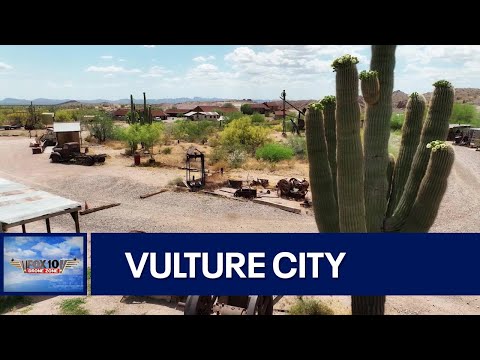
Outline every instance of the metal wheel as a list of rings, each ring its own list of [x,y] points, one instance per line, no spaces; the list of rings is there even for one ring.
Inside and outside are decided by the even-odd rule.
[[[213,300],[214,298],[211,296],[188,296],[185,305],[184,311],[184,315],[210,315],[212,310]]]
[[[88,156],[88,157],[85,158],[84,161],[83,165],[90,166],[94,165],[95,161],[93,157]]]
[[[51,162],[54,163],[59,163],[61,159],[60,155],[58,154],[53,153],[52,155],[51,153]]]
[[[254,295],[249,297],[249,301],[246,313],[246,315],[273,315],[273,296],[258,296]]]
[[[105,157],[100,157],[98,160],[99,163],[104,163],[106,159]]]

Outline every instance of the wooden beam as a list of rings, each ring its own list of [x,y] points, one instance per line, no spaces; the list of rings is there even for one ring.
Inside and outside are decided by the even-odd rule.
[[[162,189],[156,192],[151,193],[143,195],[140,195],[141,200],[142,199],[150,197],[164,192],[168,191],[168,189]]]
[[[110,204],[97,207],[85,210],[78,212],[81,214],[79,215],[84,215],[92,213],[98,211],[121,205],[120,203],[113,203],[115,204]]]
[[[301,209],[275,203],[263,200],[257,199],[252,199],[253,202],[261,204],[275,207],[280,209],[298,214],[301,214]]]

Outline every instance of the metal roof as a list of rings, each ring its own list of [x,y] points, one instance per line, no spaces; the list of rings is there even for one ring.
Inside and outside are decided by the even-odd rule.
[[[80,126],[80,122],[54,122],[53,126],[54,128],[54,132],[79,132],[81,131]]]
[[[52,194],[30,188],[24,185],[0,178],[0,223],[8,224],[12,224],[35,219],[39,217],[51,215],[68,210],[76,211],[81,209],[81,204],[77,202]]]
[[[196,114],[201,114],[207,116],[216,116],[220,115],[216,112],[202,112],[192,111],[185,114],[183,114],[187,117],[189,117]]]

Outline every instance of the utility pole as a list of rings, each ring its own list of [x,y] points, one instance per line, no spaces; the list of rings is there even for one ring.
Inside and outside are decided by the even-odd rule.
[[[283,101],[283,109],[282,107],[283,115],[283,125],[282,136],[286,137],[286,114],[285,110],[286,100],[286,93],[284,89],[281,94],[281,97]]]

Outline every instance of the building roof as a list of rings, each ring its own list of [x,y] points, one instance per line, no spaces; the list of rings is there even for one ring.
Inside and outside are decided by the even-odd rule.
[[[189,111],[206,112],[220,111],[226,113],[236,112],[240,111],[236,108],[234,107],[226,107],[217,106],[203,105],[199,105]]]
[[[283,110],[277,110],[279,111],[275,111],[274,114],[276,116],[283,116]],[[288,114],[288,112],[286,109],[285,114]]]
[[[449,124],[449,127],[450,129],[455,128],[465,128],[465,127],[469,128],[472,126],[468,124]]]
[[[113,116],[126,116],[130,110],[126,108],[121,108],[119,109],[118,109],[113,112]]]
[[[33,189],[19,183],[12,182],[8,180],[0,178],[0,223],[10,225],[36,219],[43,216],[53,215],[57,213],[70,210],[75,211],[81,209],[81,204],[77,202],[46,192]]]
[[[191,111],[187,113],[186,112],[185,116],[188,117],[192,116],[196,114],[201,114],[207,116],[216,116],[220,115],[216,112],[212,112],[196,111]]]
[[[58,133],[65,132],[80,132],[81,130],[80,126],[80,122],[54,122],[53,126],[54,132]]]
[[[169,109],[165,110],[165,113],[169,114],[173,113],[177,114],[175,113],[186,113],[190,111],[190,109]]]
[[[254,103],[250,104],[247,104],[253,109],[264,109],[268,110],[269,108],[269,107],[262,103]]]

